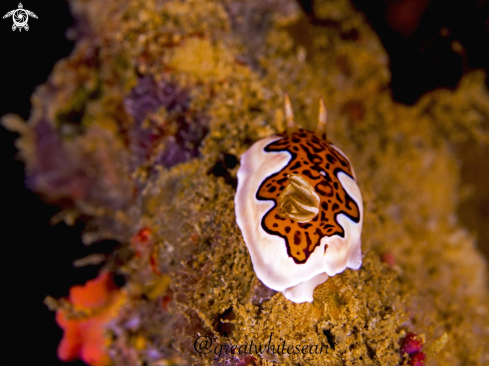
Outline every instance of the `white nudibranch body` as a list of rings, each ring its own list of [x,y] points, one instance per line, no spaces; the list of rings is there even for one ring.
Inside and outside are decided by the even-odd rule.
[[[342,152],[327,141],[324,131],[326,120],[326,111],[321,99],[319,123],[315,132],[296,128],[294,122],[289,99],[285,98],[285,106],[287,121],[287,132],[256,141],[241,157],[241,165],[238,171],[238,185],[235,199],[236,219],[250,254],[256,275],[265,285],[274,290],[283,292],[286,298],[294,302],[312,302],[314,289],[328,278],[343,271],[347,268],[359,269],[362,263],[361,244],[361,234],[363,215],[362,196],[356,183],[353,169],[348,159]]]

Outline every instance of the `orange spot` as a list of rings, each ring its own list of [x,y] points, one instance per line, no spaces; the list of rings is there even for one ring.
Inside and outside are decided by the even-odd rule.
[[[140,230],[139,231],[134,238],[134,240],[135,244],[139,243],[144,244],[148,242],[151,236],[151,231],[149,228],[145,227]]]
[[[151,245],[148,245],[152,242],[151,240],[152,232],[150,228],[144,227],[138,231],[138,233],[133,236],[131,240],[132,245],[135,250],[137,257],[147,257],[151,249]]]
[[[199,240],[199,236],[198,235],[194,233],[190,238],[190,240],[192,243],[193,244],[198,244]]]
[[[76,311],[83,311],[89,315],[85,318],[70,318],[69,320],[65,310],[58,310],[56,314],[56,322],[64,331],[63,337],[58,347],[58,358],[63,361],[71,361],[79,359],[92,366],[105,366],[110,364],[110,359],[106,352],[105,346],[107,342],[105,335],[105,330],[106,326],[112,319],[116,317],[118,311],[124,300],[124,295],[117,287],[113,281],[111,274],[107,272],[102,272],[96,279],[88,281],[84,286],[73,286],[70,290],[69,299]]]
[[[395,257],[391,252],[386,252],[381,255],[381,261],[385,263],[390,267],[393,267],[395,263],[396,262]]]
[[[140,229],[137,234],[133,236],[131,242],[135,250],[135,258],[142,258],[146,261],[147,260],[153,272],[158,275],[162,274],[158,268],[157,256],[157,252],[158,248],[154,246],[154,241],[152,237],[152,232],[150,228],[146,227]]]
[[[83,286],[79,285],[71,287],[69,297],[70,302],[76,307],[89,308],[95,308],[103,306],[109,301],[109,298],[116,289],[117,291],[117,287],[112,280],[112,278],[108,272],[103,272],[96,278],[89,281]]]
[[[167,308],[169,303],[172,299],[172,297],[171,293],[166,295],[162,298],[162,307],[165,311],[169,310]]]
[[[150,258],[149,263],[150,261],[150,265],[154,273],[158,275],[162,275],[162,274],[159,269],[158,269],[156,252],[155,251],[151,254]]]

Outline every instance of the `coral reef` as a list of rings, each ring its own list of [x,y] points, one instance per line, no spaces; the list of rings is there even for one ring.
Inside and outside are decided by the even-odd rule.
[[[482,72],[467,73],[455,91],[439,90],[424,96],[412,108],[393,102],[389,90],[388,59],[378,40],[359,13],[346,0],[316,1],[317,22],[310,22],[292,0],[103,0],[70,0],[73,15],[77,20],[77,45],[71,56],[56,65],[48,81],[37,89],[32,97],[33,111],[27,123],[12,114],[2,118],[6,127],[21,134],[16,144],[26,165],[27,184],[47,201],[64,208],[57,218],[71,224],[80,219],[88,220],[83,238],[87,245],[106,238],[117,240],[123,245],[108,258],[103,270],[125,276],[125,299],[116,317],[105,325],[106,353],[116,365],[224,364],[229,365],[273,364],[390,365],[412,364],[489,365],[489,330],[487,265],[475,246],[475,240],[457,220],[456,207],[461,198],[458,156],[453,144],[471,140],[486,148],[489,144],[489,97]],[[328,108],[330,138],[352,160],[364,201],[363,266],[357,271],[347,269],[316,288],[313,303],[296,304],[263,287],[255,275],[248,252],[235,219],[233,200],[236,190],[237,161],[253,142],[284,130],[282,104],[284,92],[292,96],[297,121],[312,129],[317,118],[316,103],[322,95]],[[216,345],[267,344],[273,338],[274,344],[326,347],[327,352],[255,352],[248,354],[213,348],[200,355],[195,349],[196,338],[205,336]],[[410,354],[403,345],[410,332],[425,340],[422,352]],[[62,311],[62,304],[54,302],[53,307]],[[99,362],[83,359],[92,366]]]

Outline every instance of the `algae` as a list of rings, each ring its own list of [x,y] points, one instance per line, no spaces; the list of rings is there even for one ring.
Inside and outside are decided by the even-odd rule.
[[[486,263],[476,248],[475,240],[458,221],[456,211],[461,196],[460,165],[455,144],[474,140],[486,149],[489,142],[489,95],[483,84],[484,75],[479,71],[465,75],[456,91],[438,90],[424,96],[412,108],[393,102],[389,89],[388,59],[377,37],[347,0],[315,1],[315,10],[322,22],[311,23],[292,0],[171,0],[167,1],[71,0],[71,10],[80,23],[75,31],[78,43],[71,56],[57,64],[49,80],[33,93],[33,111],[27,123],[12,115],[2,118],[5,126],[20,133],[17,145],[26,168],[30,188],[65,209],[56,217],[70,224],[80,218],[90,218],[83,237],[87,244],[107,238],[118,240],[124,246],[109,257],[104,268],[126,276],[128,299],[116,320],[107,326],[109,354],[117,365],[262,364],[400,365],[409,363],[399,346],[408,331],[425,335],[429,365],[489,365],[489,325]],[[281,107],[284,93],[290,94],[299,125],[313,129],[321,95],[328,106],[328,136],[352,161],[364,199],[363,264],[359,271],[348,270],[329,279],[315,290],[313,303],[295,304],[267,289],[256,278],[246,246],[235,222],[234,205],[237,159],[256,140],[280,131],[283,126]],[[271,334],[278,343],[325,346],[326,354],[241,354],[199,355],[194,348],[195,338],[206,335],[219,344],[266,344]],[[152,234],[144,256],[135,255],[134,240],[144,227]]]

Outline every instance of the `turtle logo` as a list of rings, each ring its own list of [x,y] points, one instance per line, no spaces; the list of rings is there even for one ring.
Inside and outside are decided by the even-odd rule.
[[[13,23],[12,30],[14,31],[18,28],[20,32],[23,27],[27,32],[29,29],[29,27],[27,23],[28,21],[29,16],[36,18],[39,18],[34,13],[28,10],[23,9],[23,5],[19,2],[18,8],[9,12],[3,16],[3,19],[12,16],[14,25]]]

